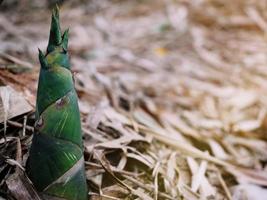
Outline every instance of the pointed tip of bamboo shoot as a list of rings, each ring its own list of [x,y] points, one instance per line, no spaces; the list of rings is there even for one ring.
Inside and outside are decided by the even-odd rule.
[[[47,46],[47,51],[48,53],[52,51],[53,51],[56,46],[60,45],[61,41],[61,32],[59,20],[59,9],[57,5],[53,10],[52,12],[51,23],[50,33],[48,47]]]
[[[53,13],[56,17],[57,18],[59,19],[59,6],[56,4],[52,11],[52,15]]]
[[[62,46],[65,51],[67,51],[68,45],[69,31],[69,27],[68,29],[64,31],[62,38]]]
[[[39,60],[42,68],[48,68],[48,63],[45,57],[45,56],[39,48],[38,47],[39,55]]]

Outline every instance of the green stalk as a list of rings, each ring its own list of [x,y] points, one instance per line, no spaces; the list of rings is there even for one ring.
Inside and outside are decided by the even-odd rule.
[[[69,56],[67,51],[68,41],[68,29],[61,35],[59,20],[59,11],[57,7],[52,13],[50,36],[46,56],[39,49],[39,58],[41,66],[38,85],[36,109],[36,118],[35,131],[26,168],[28,175],[35,187],[43,197],[45,199],[53,197],[56,199],[71,200],[83,200],[88,199],[87,194],[87,187],[84,167],[83,148],[81,130],[80,114],[77,101],[77,95],[74,87],[72,74],[70,70]]]

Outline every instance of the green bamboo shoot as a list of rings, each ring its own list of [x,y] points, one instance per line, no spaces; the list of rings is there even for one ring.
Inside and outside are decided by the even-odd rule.
[[[72,74],[70,70],[70,63],[67,49],[68,45],[68,29],[61,35],[59,20],[59,12],[57,7],[52,13],[51,29],[47,51],[45,55],[39,50],[39,58],[41,67],[40,71],[37,95],[35,131],[26,167],[28,176],[44,199],[51,197],[55,199],[70,200],[83,200],[87,199],[87,187],[84,167],[83,148],[81,130],[80,114],[77,101],[77,95],[74,87]]]

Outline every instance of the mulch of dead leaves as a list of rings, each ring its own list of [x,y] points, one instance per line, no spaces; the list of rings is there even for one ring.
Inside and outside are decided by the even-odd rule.
[[[61,19],[64,28],[70,27],[70,52],[82,118],[86,171],[91,199],[136,199],[153,200],[205,199],[262,200],[267,199],[267,171],[266,167],[267,155],[266,133],[267,129],[267,12],[267,4],[265,0],[211,0],[173,1],[169,0],[123,1],[93,0],[78,6],[67,2],[61,8]],[[39,66],[37,59],[37,47],[44,50],[47,43],[50,15],[50,11],[39,8],[31,12],[16,12],[11,15],[8,11],[0,14],[0,100],[0,119],[2,124],[0,132],[0,199],[16,199],[23,188],[25,195],[38,196],[30,186],[23,172],[33,132],[35,99]]]

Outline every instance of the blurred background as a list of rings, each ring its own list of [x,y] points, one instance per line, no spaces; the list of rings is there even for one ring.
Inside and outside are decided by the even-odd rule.
[[[99,193],[99,188],[103,189],[104,194],[117,198],[139,198],[143,195],[148,199],[208,199],[240,199],[263,200],[267,196],[266,190],[261,187],[267,185],[266,165],[267,157],[267,117],[267,0],[261,0],[87,0],[72,1],[68,0],[48,0],[44,1],[30,0],[4,0],[0,6],[0,85],[11,86],[24,97],[34,110],[39,68],[38,59],[38,48],[45,52],[48,40],[51,10],[57,3],[60,7],[61,29],[70,28],[69,52],[76,82],[83,122],[86,153],[89,162],[97,162],[88,158],[93,144],[124,137],[129,139],[118,142],[116,148],[119,153],[119,158],[109,157],[112,165],[122,169],[137,172],[146,172],[146,176],[132,179],[129,175],[120,177],[134,188],[141,188],[139,192],[130,195],[125,191],[119,191],[119,183],[107,184],[105,177],[91,171],[94,165],[88,162],[88,180],[95,190],[94,197]],[[136,151],[130,150],[133,139],[127,133],[139,135],[134,141],[152,139],[137,128],[122,131],[125,121],[124,117],[141,124],[154,131],[177,139],[177,146],[175,152],[167,141],[158,140],[145,147],[135,146]],[[207,153],[224,162],[251,170],[248,174],[240,169],[230,170],[202,160],[206,154],[202,155],[201,159],[194,159],[194,150],[185,152],[179,148],[179,142]],[[102,131],[108,135],[99,135],[95,130]],[[141,163],[142,167],[138,164],[129,168],[131,163]],[[29,127],[33,124],[29,118]]]

